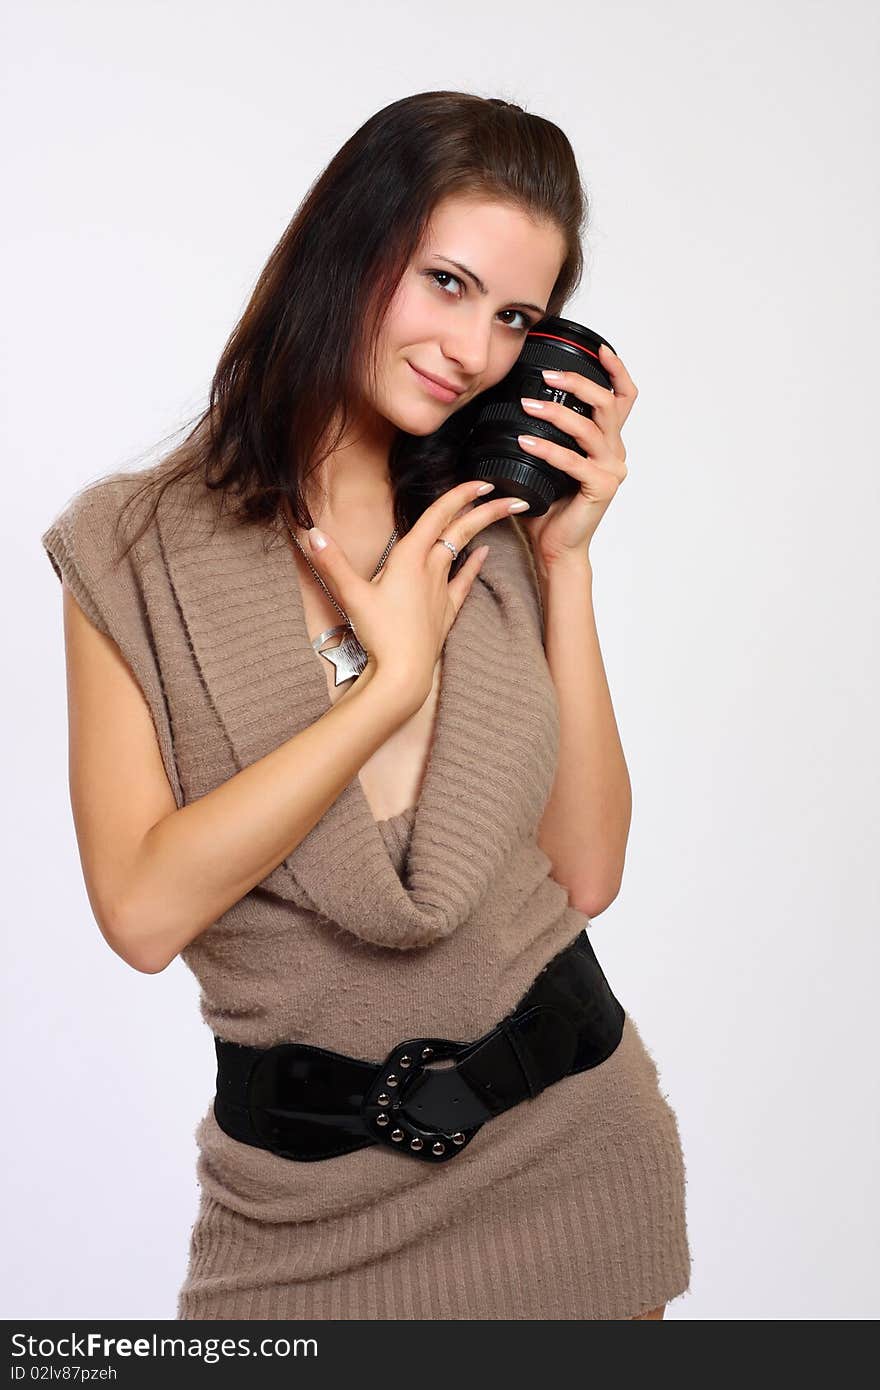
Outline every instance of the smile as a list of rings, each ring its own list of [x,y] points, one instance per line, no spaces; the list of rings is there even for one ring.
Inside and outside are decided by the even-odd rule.
[[[449,403],[457,399],[463,392],[455,391],[439,385],[414,368],[411,363],[408,363],[416,378],[428,393],[440,400]]]

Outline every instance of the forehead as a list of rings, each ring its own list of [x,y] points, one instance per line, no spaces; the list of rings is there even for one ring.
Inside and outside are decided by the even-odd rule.
[[[523,207],[482,197],[461,195],[443,199],[435,207],[425,230],[420,249],[451,257],[465,263],[483,279],[491,291],[505,289],[500,282],[514,274],[518,279],[538,277],[546,297],[554,283],[565,255],[566,247],[562,231],[552,223],[537,222]],[[539,288],[534,284],[519,289]]]

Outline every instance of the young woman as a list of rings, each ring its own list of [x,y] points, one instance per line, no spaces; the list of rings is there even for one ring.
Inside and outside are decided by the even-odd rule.
[[[590,539],[626,471],[620,432],[637,391],[621,359],[604,354],[612,391],[573,374],[563,385],[593,407],[592,420],[549,400],[533,413],[568,431],[588,456],[545,441],[521,443],[580,483],[542,515],[515,520],[510,503],[457,470],[458,448],[478,398],[510,371],[531,326],[562,309],[581,278],[585,198],[570,144],[557,126],[504,101],[433,91],[395,102],[368,120],[329,163],[274,250],[217,367],[208,407],[183,444],[152,469],[108,476],[79,494],[41,538],[64,585],[73,811],[90,901],[106,941],[133,968],[157,973],[179,955],[196,976],[218,1059],[217,1095],[196,1129],[200,1199],[179,1318],[655,1318],[690,1285],[684,1166],[675,1114],[661,1094],[655,1065],[596,962],[585,929],[620,889],[631,795],[592,617]],[[117,545],[131,507],[153,494],[142,524]]]

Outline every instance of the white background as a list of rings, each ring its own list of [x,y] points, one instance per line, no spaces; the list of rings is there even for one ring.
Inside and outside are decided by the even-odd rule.
[[[7,17],[4,182],[4,467],[6,872],[4,1317],[173,1319],[196,1203],[194,1127],[213,1095],[214,1055],[192,977],[179,960],[157,977],[130,970],[104,945],[85,896],[69,807],[61,591],[38,536],[85,482],[131,465],[203,406],[216,361],[264,262],[311,181],[353,131],[380,106],[416,91],[450,87],[514,100],[560,124],[573,142],[592,203],[584,284],[566,311],[610,337],[641,390],[625,432],[629,475],[593,540],[594,596],[605,662],[633,784],[634,811],[623,891],[591,931],[598,957],[659,1065],[662,1086],[679,1118],[686,1158],[693,1286],[666,1314],[681,1319],[861,1319],[877,1317],[877,1045],[874,1021],[878,973],[877,413],[878,219],[876,76],[880,15],[869,3],[581,3],[385,3],[360,10],[278,3],[33,3]]]

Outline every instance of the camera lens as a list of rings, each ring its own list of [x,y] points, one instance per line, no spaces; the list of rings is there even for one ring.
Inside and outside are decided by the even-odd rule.
[[[542,515],[556,498],[577,492],[578,483],[568,474],[521,450],[517,436],[525,433],[550,440],[586,458],[586,453],[573,438],[548,421],[523,412],[521,396],[558,402],[591,419],[592,408],[571,393],[546,383],[542,375],[542,368],[577,373],[611,390],[611,380],[599,361],[599,346],[604,342],[615,351],[609,341],[586,326],[565,318],[549,315],[528,332],[520,355],[510,372],[497,385],[473,402],[478,410],[461,452],[462,476],[485,479],[495,483],[495,496],[515,495],[530,502],[529,516]]]

